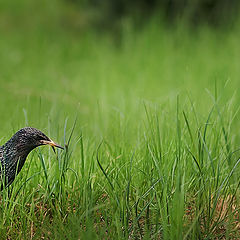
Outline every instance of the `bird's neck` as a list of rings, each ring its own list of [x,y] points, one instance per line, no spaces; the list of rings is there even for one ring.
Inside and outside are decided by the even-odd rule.
[[[30,148],[10,140],[3,146],[3,153],[5,161],[6,166],[10,167],[11,168],[9,169],[14,168],[16,172],[17,169],[17,173],[20,171],[28,155],[34,148]]]

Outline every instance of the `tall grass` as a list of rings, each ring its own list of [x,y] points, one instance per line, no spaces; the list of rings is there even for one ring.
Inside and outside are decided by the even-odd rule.
[[[238,78],[240,73],[238,65],[239,53],[238,30],[214,31],[205,26],[191,31],[183,26],[176,26],[170,29],[159,23],[155,19],[140,30],[136,30],[130,22],[126,21],[117,42],[107,35],[102,36],[89,30],[83,34],[59,24],[62,14],[59,7],[54,15],[49,15],[48,8],[43,6],[39,7],[31,23],[24,18],[18,29],[15,15],[10,15],[7,3],[1,19],[11,19],[1,24],[0,53],[1,72],[0,77],[1,102],[0,107],[0,143],[7,141],[16,130],[27,125],[37,127],[66,148],[64,151],[59,150],[55,153],[48,147],[38,148],[30,154],[21,172],[10,187],[0,193],[0,239],[79,239],[204,239],[239,238],[239,136],[238,132],[239,112]],[[46,24],[41,17],[42,13],[52,19],[51,24]]]

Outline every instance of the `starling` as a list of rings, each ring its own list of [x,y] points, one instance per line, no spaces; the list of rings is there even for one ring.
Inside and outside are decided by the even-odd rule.
[[[54,151],[54,147],[63,149],[64,148],[55,143],[43,133],[35,128],[30,127],[26,127],[21,129],[16,133],[15,133],[11,139],[2,146],[0,146],[0,181],[1,189],[10,185],[14,180],[16,176],[21,170],[29,153],[35,148],[42,145],[50,145]]]

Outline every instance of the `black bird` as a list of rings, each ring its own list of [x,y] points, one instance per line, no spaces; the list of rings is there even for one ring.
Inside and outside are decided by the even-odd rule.
[[[29,153],[35,148],[42,145],[50,145],[54,151],[54,147],[64,149],[54,142],[43,133],[35,128],[30,127],[26,127],[21,129],[7,142],[2,146],[0,146],[0,181],[1,189],[10,185],[14,180],[16,176],[21,170]]]

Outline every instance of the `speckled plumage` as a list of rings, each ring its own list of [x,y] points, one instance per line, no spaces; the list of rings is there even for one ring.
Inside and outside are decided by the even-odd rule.
[[[38,130],[34,128],[30,127],[26,127],[21,129],[13,135],[13,137],[2,146],[0,148],[0,185],[1,187],[10,185],[12,183],[16,176],[21,170],[29,153],[35,148],[41,145],[45,145],[49,143],[43,143],[46,141],[54,144],[51,139],[48,138],[45,134]],[[53,145],[61,148],[58,144]]]

